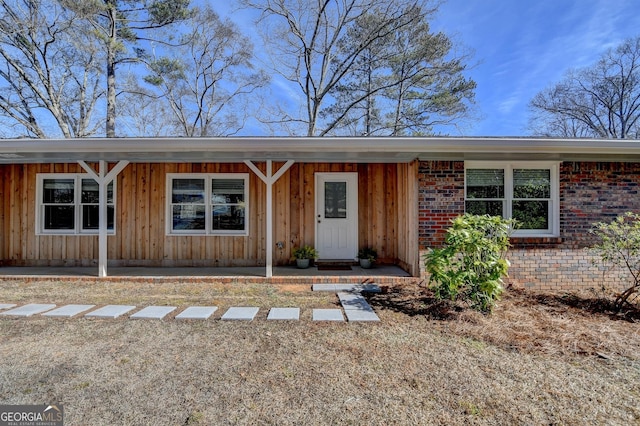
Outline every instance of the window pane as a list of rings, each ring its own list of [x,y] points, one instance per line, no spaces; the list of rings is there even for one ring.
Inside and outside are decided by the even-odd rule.
[[[172,211],[172,218],[173,230],[205,230],[205,205],[174,205]]]
[[[172,203],[195,204],[200,203],[204,203],[205,195],[204,191],[205,185],[204,179],[172,179]]]
[[[465,201],[465,212],[476,215],[483,215],[498,216],[503,217],[503,201],[475,201]]]
[[[99,204],[99,187],[96,181],[92,179],[82,179],[81,187],[82,191],[81,198],[81,203],[89,203]],[[113,181],[107,187],[107,203],[113,204]]]
[[[504,169],[466,169],[466,180],[467,198],[504,198]]]
[[[95,230],[99,229],[99,205],[82,205],[82,230]],[[114,206],[107,206],[107,230],[114,230]]]
[[[75,208],[72,206],[62,206],[48,205],[44,207],[44,230],[72,230],[75,228],[74,221]]]
[[[514,198],[550,198],[550,191],[551,183],[550,170],[546,169],[513,169],[513,178]]]
[[[43,179],[43,203],[68,204],[74,203],[74,179]]]
[[[549,201],[513,201],[513,218],[518,221],[519,229],[549,229]]]
[[[237,206],[213,206],[212,213],[212,230],[216,231],[219,230],[236,230],[240,231],[245,230],[245,210],[243,206]]]
[[[346,199],[346,182],[325,182],[325,215],[324,213],[325,218],[347,218]]]
[[[212,204],[236,204],[244,202],[245,180],[243,179],[212,179]]]

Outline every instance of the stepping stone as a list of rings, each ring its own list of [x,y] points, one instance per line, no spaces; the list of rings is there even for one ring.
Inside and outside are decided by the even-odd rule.
[[[313,321],[338,321],[343,322],[344,318],[341,309],[313,309],[312,313],[312,317]]]
[[[52,309],[57,306],[54,304],[28,304],[23,306],[5,311],[0,313],[0,315],[8,315],[28,317],[32,315],[41,313]]]
[[[366,284],[356,284],[352,285],[346,284],[336,285],[336,291],[341,291],[356,292],[360,293],[363,292],[373,292],[377,293],[382,292],[380,288],[377,284],[373,283]]]
[[[379,317],[372,311],[353,309],[346,309],[345,312],[349,322],[373,321],[380,321]]]
[[[378,293],[382,291],[377,284],[371,283],[366,284],[315,284],[311,287],[313,291],[319,291],[342,292],[374,292]]]
[[[14,304],[0,304],[0,310],[12,308],[18,305]]]
[[[221,318],[223,320],[240,320],[249,321],[253,320],[257,313],[258,313],[259,309],[258,307],[230,307],[227,311]]]
[[[267,320],[299,320],[300,308],[271,308],[268,315]]]
[[[361,289],[363,288],[362,285],[356,284],[336,284],[335,287],[335,291],[338,292],[358,292],[362,291]]]
[[[107,305],[103,307],[91,312],[85,314],[85,317],[90,318],[109,318],[114,319],[136,308],[136,306],[124,305]]]
[[[71,304],[69,305],[63,306],[59,308],[43,313],[43,316],[58,317],[72,317],[76,315],[86,311],[96,306],[94,305]]]
[[[351,293],[341,292],[337,294],[339,298],[343,308],[345,311],[350,310],[373,311],[373,310],[364,297],[359,294]]]
[[[312,289],[312,291],[326,291],[335,292],[336,290],[336,285],[334,284],[313,284]]]
[[[174,318],[178,319],[200,319],[205,320],[209,318],[218,308],[213,306],[204,306],[200,307],[188,307]]]
[[[150,306],[146,307],[130,316],[130,318],[135,319],[162,319],[168,314],[177,308],[173,306]]]
[[[377,284],[373,283],[368,283],[370,284],[366,284],[360,285],[360,292],[380,293],[381,293],[381,289]]]

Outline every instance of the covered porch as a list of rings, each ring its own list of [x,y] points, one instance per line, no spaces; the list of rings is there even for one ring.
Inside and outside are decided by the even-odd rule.
[[[13,276],[7,268],[26,267],[31,269],[13,269],[18,276],[98,277],[119,279],[130,276],[177,277],[238,280],[244,277],[292,281],[303,277],[348,277],[352,282],[363,281],[381,272],[366,273],[355,267],[349,271],[311,270],[305,272],[288,267],[291,250],[297,246],[319,244],[319,237],[335,234],[319,229],[331,221],[319,205],[330,196],[316,196],[316,188],[343,188],[333,181],[350,175],[356,191],[348,190],[350,214],[335,213],[331,219],[356,218],[339,231],[349,233],[348,254],[334,252],[326,243],[320,251],[325,259],[355,260],[358,248],[371,245],[377,248],[384,264],[398,265],[395,275],[418,275],[416,148],[398,151],[379,139],[374,149],[371,140],[321,140],[298,138],[261,138],[225,139],[198,139],[108,139],[21,141],[0,141],[1,204],[0,219],[0,275]],[[184,230],[175,224],[176,182],[219,180],[229,179],[235,175],[244,180],[244,194],[237,202],[244,227],[239,231],[211,232],[212,220],[201,219],[207,229],[200,231],[197,214]],[[80,188],[88,178],[96,182],[99,203],[92,207],[81,205],[80,190],[75,189],[74,207],[49,206],[43,193],[66,183],[71,188]],[[64,207],[76,215],[63,224],[45,222],[47,208],[62,211]],[[93,208],[99,219],[92,233],[84,231],[83,213]],[[342,243],[341,233],[331,242]],[[320,177],[331,182],[320,186]],[[203,211],[214,202],[210,198]]]
[[[316,265],[303,270],[292,266],[274,266],[271,277],[266,277],[264,266],[220,267],[154,267],[110,266],[108,277],[100,277],[95,266],[8,266],[0,267],[0,281],[6,280],[43,281],[56,280],[61,281],[90,281],[95,280],[161,282],[255,283],[268,282],[274,284],[299,284],[340,283],[351,284],[374,283],[382,285],[402,284],[408,280],[418,279],[396,265],[378,265],[370,269],[364,269],[357,265],[351,265],[349,269],[319,269]]]

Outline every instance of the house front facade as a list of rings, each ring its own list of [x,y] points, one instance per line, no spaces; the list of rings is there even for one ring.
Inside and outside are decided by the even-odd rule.
[[[420,259],[426,250],[441,244],[451,219],[465,212],[515,217],[522,224],[512,237],[510,281],[517,285],[545,289],[598,287],[603,281],[602,270],[592,265],[586,247],[593,243],[589,231],[595,222],[609,220],[627,211],[639,211],[640,145],[635,141],[508,138],[136,138],[124,139],[42,140],[0,140],[0,266],[98,266],[99,276],[107,276],[107,265],[168,267],[179,266],[264,266],[266,279],[271,276],[273,266],[289,264],[292,248],[306,244],[316,247],[322,260],[354,260],[360,247],[375,247],[381,262],[398,265],[413,276],[425,278]]]

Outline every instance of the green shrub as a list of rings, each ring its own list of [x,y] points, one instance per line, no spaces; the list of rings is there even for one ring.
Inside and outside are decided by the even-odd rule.
[[[294,248],[293,253],[293,258],[296,259],[310,259],[310,260],[318,258],[318,251],[314,248],[308,245],[304,245],[306,246],[298,247]]]
[[[358,259],[364,259],[368,260],[372,262],[376,261],[378,255],[376,250],[374,248],[370,247],[365,247],[361,249],[360,249],[357,255]]]
[[[619,311],[627,304],[631,303],[637,298],[640,291],[640,215],[628,212],[609,223],[598,222],[591,231],[599,241],[589,250],[600,258],[599,262],[612,267],[626,269],[629,273],[631,284],[622,292],[617,295],[615,302],[615,308]]]
[[[431,250],[425,257],[425,267],[430,276],[430,283],[438,299],[467,302],[475,309],[489,313],[503,291],[502,280],[507,274],[509,264],[505,257],[509,245],[509,237],[515,224],[515,220],[507,220],[495,216],[466,214],[452,220],[452,225],[447,231],[444,247]]]

